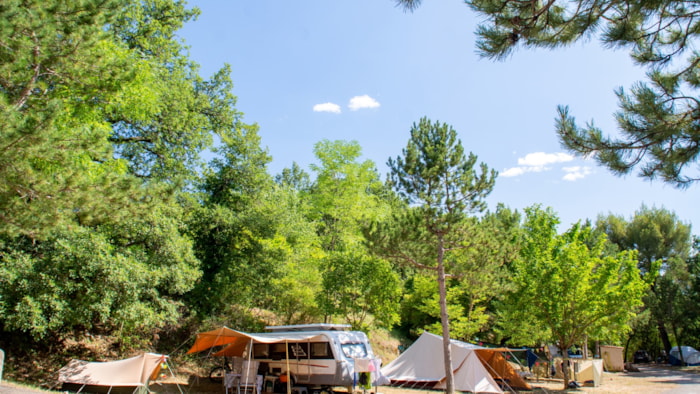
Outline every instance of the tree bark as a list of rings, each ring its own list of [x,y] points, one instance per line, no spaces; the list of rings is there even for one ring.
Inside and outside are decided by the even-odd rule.
[[[444,366],[445,370],[446,388],[445,392],[448,394],[452,394],[455,392],[454,385],[454,376],[452,368],[449,325],[449,318],[447,310],[445,274],[445,270],[443,258],[444,256],[444,249],[441,241],[438,252],[438,270],[439,298],[441,317],[443,341]]]
[[[570,364],[569,362],[570,360],[568,356],[568,349],[562,351],[563,354],[562,369],[564,380],[564,390],[567,390],[569,384],[570,378],[569,374],[570,370]]]
[[[666,354],[669,354],[671,349],[671,344],[669,338],[668,333],[664,324],[662,320],[657,320],[657,328],[658,326],[659,335],[662,341]]]

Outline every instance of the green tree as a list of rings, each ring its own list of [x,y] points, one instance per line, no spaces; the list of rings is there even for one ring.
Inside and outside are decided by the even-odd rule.
[[[32,240],[26,237],[0,238],[0,327],[7,331],[24,332],[36,339],[59,340],[84,331],[105,334],[118,334],[121,339],[143,335],[152,335],[153,330],[179,321],[182,294],[190,289],[199,276],[198,263],[192,252],[191,241],[185,237],[179,219],[179,207],[162,205],[142,216],[102,226],[97,229],[82,227],[64,231],[54,231],[51,236],[41,241]]]
[[[328,251],[342,251],[362,244],[362,226],[387,212],[381,198],[384,187],[380,180],[374,163],[370,160],[358,162],[361,155],[361,146],[355,141],[336,141],[322,140],[315,145],[314,152],[320,164],[312,164],[311,169],[317,174],[309,196],[311,206],[310,219],[319,223],[318,232],[323,241],[323,248]]]
[[[442,328],[446,389],[448,393],[454,392],[454,380],[450,348],[450,326],[447,305],[447,291],[446,280],[452,269],[459,265],[459,260],[454,251],[462,247],[462,243],[472,236],[465,226],[468,215],[485,210],[484,198],[491,192],[497,174],[482,163],[479,172],[475,168],[477,156],[472,154],[467,157],[454,129],[448,125],[423,118],[411,128],[411,136],[402,156],[389,160],[390,174],[389,183],[410,208],[403,210],[392,223],[377,226],[369,233],[370,245],[383,256],[433,271],[436,275],[439,291],[440,319]]]
[[[292,167],[283,169],[282,173],[275,176],[275,180],[278,184],[291,187],[296,190],[302,192],[308,192],[311,187],[311,182],[309,174],[305,171],[295,162],[293,162]]]
[[[307,219],[308,211],[308,201],[304,201],[304,194],[291,186],[276,186],[267,203],[272,214],[277,220],[277,238],[284,253],[282,267],[278,274],[271,279],[269,285],[272,289],[269,305],[270,309],[275,312],[283,324],[298,324],[316,322],[324,315],[316,297],[323,292],[322,279],[322,262],[326,255],[321,246],[321,241],[316,232],[316,225]]]
[[[611,242],[618,246],[620,250],[636,250],[638,254],[638,267],[642,273],[649,273],[655,278],[655,282],[650,288],[645,300],[646,307],[651,311],[652,323],[656,325],[659,336],[667,353],[669,352],[672,345],[669,336],[670,324],[678,326],[683,324],[682,313],[669,313],[673,305],[673,294],[686,287],[689,279],[686,263],[690,255],[691,245],[691,230],[689,225],[682,223],[674,213],[662,208],[649,208],[643,205],[629,221],[616,215],[600,216],[596,223],[596,228],[605,233]],[[671,316],[679,317],[681,321],[671,322]]]
[[[525,237],[519,258],[512,265],[512,275],[515,287],[504,300],[503,304],[506,308],[502,310],[503,326],[507,329],[511,328],[516,342],[532,344],[536,340],[555,341],[566,361],[568,348],[580,343],[588,336],[592,338],[606,338],[629,330],[628,323],[642,303],[642,298],[647,285],[642,279],[637,264],[636,251],[624,251],[614,254],[606,253],[606,237],[594,237],[592,227],[576,225],[561,235],[557,234],[558,217],[550,210],[543,210],[538,207],[526,208]],[[527,332],[517,327],[543,327],[543,331]],[[568,372],[565,368],[564,388],[568,386]],[[542,337],[534,337],[538,332]]]
[[[499,204],[495,212],[486,212],[480,219],[470,218],[469,232],[471,236],[462,242],[459,248],[454,250],[454,259],[460,263],[455,264],[446,283],[448,315],[450,316],[450,338],[469,341],[478,333],[489,334],[495,319],[494,303],[500,298],[509,285],[508,267],[517,256],[519,246],[520,218],[518,213]],[[424,330],[436,333],[441,333],[439,294],[437,282],[429,276],[420,272],[409,280],[403,305],[404,327],[415,333]]]
[[[267,174],[266,167],[270,160],[269,154],[261,148],[256,126],[243,126],[236,131],[235,138],[226,138],[216,151],[220,156],[214,159],[201,187],[203,204],[192,213],[189,220],[197,256],[202,262],[203,277],[189,296],[189,301],[202,317],[223,309],[226,304],[233,302],[248,306],[254,305],[264,296],[268,279],[275,274],[280,251],[268,241],[276,237],[276,221],[265,203],[273,185],[271,177]]]
[[[364,330],[369,328],[371,322],[378,326],[390,327],[398,321],[398,303],[400,292],[398,276],[393,270],[389,262],[378,258],[369,256],[364,249],[355,251],[339,252],[330,253],[325,260],[323,275],[323,293],[319,298],[319,302],[330,316],[343,316],[355,329]]]
[[[320,164],[311,164],[311,168],[316,174],[316,179],[306,193],[309,203],[309,220],[317,224],[317,232],[325,256],[319,262],[322,279],[322,290],[316,298],[325,313],[325,320],[338,316],[357,328],[366,328],[370,325],[389,326],[396,321],[398,306],[396,298],[399,290],[395,273],[385,260],[370,257],[363,240],[362,229],[378,217],[388,215],[390,209],[385,186],[381,182],[374,163],[370,160],[360,161],[362,147],[355,141],[336,141],[322,140],[315,145],[314,152]]]
[[[638,166],[640,176],[652,179],[659,178],[678,187],[685,187],[700,179],[697,165],[700,154],[698,114],[700,110],[700,55],[696,49],[700,35],[700,5],[696,2],[669,0],[655,2],[635,1],[570,1],[524,2],[517,0],[466,0],[467,4],[485,20],[477,28],[477,47],[482,56],[497,59],[505,59],[519,46],[529,47],[558,48],[598,34],[606,47],[628,49],[634,62],[648,69],[648,82],[638,82],[627,92],[621,88],[616,91],[620,109],[615,115],[620,131],[620,136],[606,136],[592,122],[583,127],[578,125],[566,106],[560,106],[558,111],[557,132],[564,146],[576,154],[593,157],[617,175],[626,174]],[[420,0],[395,0],[407,10],[414,9],[420,4]]]
[[[50,0],[46,1],[8,1],[0,7],[0,120],[3,126],[0,135],[0,233],[19,235],[41,238],[54,228],[65,228],[81,214],[83,222],[93,218],[119,215],[127,211],[123,208],[140,195],[135,179],[127,176],[125,162],[111,158],[111,148],[107,139],[110,133],[109,124],[104,121],[103,110],[112,107],[122,93],[132,87],[138,71],[134,60],[124,47],[110,39],[104,27],[113,21],[121,3],[114,1],[81,1],[67,2]]]
[[[128,161],[130,172],[144,179],[164,180],[176,186],[181,182],[192,183],[202,171],[204,163],[200,157],[201,152],[212,147],[215,135],[222,139],[233,138],[229,134],[244,126],[242,120],[243,114],[235,109],[236,99],[232,92],[233,86],[230,76],[230,67],[226,65],[212,75],[208,80],[199,75],[199,66],[188,58],[188,50],[175,34],[186,22],[194,20],[199,14],[198,8],[188,9],[184,0],[147,0],[127,2],[110,28],[115,40],[125,46],[132,55],[146,64],[148,74],[139,79],[138,91],[130,92],[132,98],[143,100],[129,112],[129,106],[121,105],[105,115],[113,127],[109,140],[115,147],[116,155]]]
[[[687,262],[688,269],[690,276],[690,285],[687,297],[688,301],[685,306],[688,308],[686,318],[692,321],[685,328],[687,343],[698,343],[700,340],[700,237],[695,236],[693,242],[693,246],[691,255]]]

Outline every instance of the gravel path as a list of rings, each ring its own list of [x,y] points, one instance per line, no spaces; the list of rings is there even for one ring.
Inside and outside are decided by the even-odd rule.
[[[700,369],[681,369],[649,364],[647,365],[637,365],[639,372],[604,373],[602,386],[596,387],[584,387],[574,390],[569,390],[566,392],[577,392],[629,394],[644,394],[648,393],[661,394],[695,394],[700,393]],[[49,393],[49,391],[36,390],[16,385],[2,380],[0,384],[0,394],[26,394]],[[562,393],[562,383],[558,382],[530,382],[535,392]],[[439,391],[414,390],[389,387],[380,387],[378,391],[384,394],[421,394],[425,393],[434,394]],[[199,392],[198,386],[185,384],[182,388],[184,392],[189,393]],[[162,391],[152,385],[152,391],[162,393],[177,393],[175,389]]]

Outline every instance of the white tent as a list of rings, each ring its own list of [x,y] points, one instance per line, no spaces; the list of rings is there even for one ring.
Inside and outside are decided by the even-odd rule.
[[[496,380],[512,387],[530,389],[529,385],[516,373],[501,354],[501,349],[489,349],[459,341],[451,340],[452,367],[455,379],[455,389],[461,391],[469,391],[477,393],[503,393]],[[382,368],[381,372],[389,378],[393,384],[412,386],[428,386],[433,385],[434,388],[445,388],[445,377],[442,338],[436,335],[424,332],[409,348],[393,361]]]
[[[59,377],[58,381],[67,389],[75,390],[79,392],[87,389],[91,392],[128,393],[146,392],[149,381],[157,376],[161,369],[162,364],[167,362],[167,356],[153,353],[146,353],[128,359],[105,362],[91,362],[74,359],[58,371]]]
[[[477,393],[504,393],[482,364],[475,352],[469,352],[460,365],[454,372],[454,384],[456,389],[460,391],[465,391]],[[444,377],[439,383],[434,386],[435,388],[444,389],[446,382]]]

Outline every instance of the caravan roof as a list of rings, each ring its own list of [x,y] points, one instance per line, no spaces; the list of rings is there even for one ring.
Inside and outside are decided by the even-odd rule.
[[[350,329],[352,325],[346,324],[328,324],[321,323],[317,324],[306,324],[294,325],[272,326],[266,326],[265,329],[272,332],[307,331],[346,331]]]

